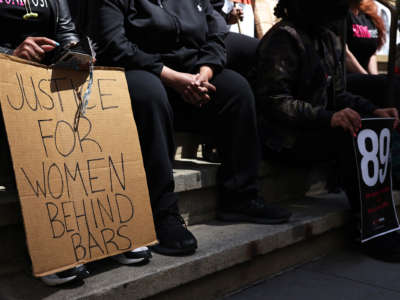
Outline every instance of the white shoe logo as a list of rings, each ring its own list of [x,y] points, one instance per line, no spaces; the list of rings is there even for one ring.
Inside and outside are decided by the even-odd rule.
[[[203,11],[202,10],[202,8],[200,4],[198,4],[197,7],[199,12]]]

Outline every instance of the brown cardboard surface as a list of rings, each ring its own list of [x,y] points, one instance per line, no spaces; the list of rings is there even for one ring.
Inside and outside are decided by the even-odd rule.
[[[94,71],[94,81],[87,114],[80,118],[78,129],[74,131],[74,121],[79,101],[72,87],[87,86],[88,73],[82,71],[54,70],[17,60],[0,54],[0,100],[8,137],[27,236],[27,241],[35,276],[42,276],[63,270],[79,264],[100,259],[153,243],[156,239],[146,180],[136,126],[133,117],[130,99],[124,72],[116,69],[100,69]]]

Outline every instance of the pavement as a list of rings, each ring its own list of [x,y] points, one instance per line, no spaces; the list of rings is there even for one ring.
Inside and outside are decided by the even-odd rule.
[[[225,297],[224,300],[257,300],[261,299],[276,300],[307,300],[311,299],[336,300],[400,300],[400,263],[388,263],[376,260],[359,253],[354,249],[344,249],[344,250],[322,258],[312,262],[287,271],[268,279],[238,293]]]

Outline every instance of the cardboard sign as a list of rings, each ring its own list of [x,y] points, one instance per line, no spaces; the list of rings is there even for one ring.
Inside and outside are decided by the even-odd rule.
[[[140,147],[124,72],[116,69],[95,69],[93,87],[86,115],[77,118],[77,112],[80,101],[79,94],[73,91],[82,87],[86,91],[88,73],[83,71],[61,70],[52,70],[39,65],[29,64],[15,58],[2,55],[0,59],[0,99],[7,132],[24,220],[28,246],[33,265],[34,276],[42,276],[70,268],[76,265],[97,260],[156,242],[156,238]]]
[[[373,119],[362,119],[362,129],[353,141],[357,165],[360,196],[361,212],[361,241],[365,242],[376,237],[386,234],[399,229],[399,223],[392,195],[391,164],[391,136],[394,119],[388,118],[377,118]]]

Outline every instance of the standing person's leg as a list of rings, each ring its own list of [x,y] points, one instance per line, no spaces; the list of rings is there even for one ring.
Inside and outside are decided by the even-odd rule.
[[[177,202],[177,196],[174,192],[173,163],[175,151],[173,121],[173,112],[169,102],[167,94],[163,85],[158,77],[149,72],[138,70],[126,71],[126,76],[131,97],[133,111],[138,131],[146,174],[155,224],[156,233],[160,244],[157,250],[165,254],[176,254],[192,252],[197,248],[197,242],[193,235],[184,227],[184,223],[178,211]]]
[[[259,197],[258,182],[258,172],[260,164],[260,148],[256,120],[254,96],[248,83],[241,75],[231,70],[225,69],[210,81],[215,85],[217,90],[210,102],[199,109],[184,103],[181,99],[174,102],[174,109],[176,116],[176,122],[179,127],[185,126],[189,128],[189,121],[197,130],[214,135],[222,161],[218,177],[221,200],[218,218],[229,221],[244,221],[268,224],[286,222],[291,214],[286,210],[267,205],[266,206],[263,199]]]

